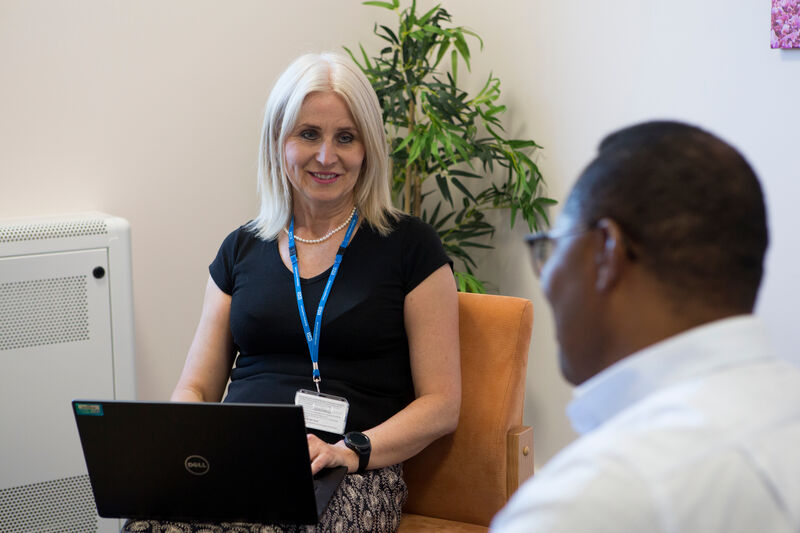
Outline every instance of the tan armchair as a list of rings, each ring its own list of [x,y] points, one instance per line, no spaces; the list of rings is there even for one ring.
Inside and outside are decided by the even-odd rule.
[[[521,425],[527,360],[533,320],[533,309],[530,301],[511,297],[459,293],[459,312],[462,378],[462,403],[458,427],[455,433],[436,441],[415,457],[406,462],[404,468],[409,494],[399,529],[400,533],[423,531],[473,532],[486,531],[491,520],[521,483],[533,473],[533,443],[532,428]]]

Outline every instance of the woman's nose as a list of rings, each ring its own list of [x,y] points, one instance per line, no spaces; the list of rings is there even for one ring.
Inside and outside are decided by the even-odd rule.
[[[335,148],[332,141],[328,140],[324,140],[321,144],[319,149],[317,153],[317,160],[323,165],[327,166],[335,163],[337,158]]]

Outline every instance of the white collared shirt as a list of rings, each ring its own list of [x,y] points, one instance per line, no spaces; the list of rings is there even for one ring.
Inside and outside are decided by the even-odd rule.
[[[611,366],[578,387],[568,409],[569,418],[582,437],[562,451],[522,486],[491,524],[493,532],[585,532],[746,533],[800,532],[800,369],[771,355],[765,328],[757,317],[746,315],[717,321],[688,331],[651,346]]]

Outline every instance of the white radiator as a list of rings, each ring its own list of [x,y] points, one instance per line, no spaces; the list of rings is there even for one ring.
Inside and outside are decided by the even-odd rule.
[[[84,213],[74,215],[0,220],[0,531],[4,533],[55,532],[91,533],[120,531],[120,520],[98,519],[70,403],[75,398],[135,400],[134,345],[130,244],[130,227],[126,220],[100,213]]]

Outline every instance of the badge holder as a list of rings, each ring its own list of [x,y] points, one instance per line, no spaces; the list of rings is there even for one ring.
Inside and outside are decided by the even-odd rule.
[[[344,433],[349,409],[349,402],[345,398],[304,389],[296,391],[295,404],[303,407],[306,428],[324,431],[340,435]]]
[[[349,409],[349,403],[346,398],[320,393],[320,372],[318,366],[319,339],[323,312],[345,250],[349,242],[358,220],[358,214],[354,207],[349,226],[342,243],[338,251],[315,315],[314,334],[312,335],[308,322],[303,300],[294,237],[294,217],[292,217],[288,231],[290,256],[299,313],[308,346],[313,368],[312,379],[316,386],[317,392],[303,389],[296,391],[295,404],[303,407],[305,427],[340,435],[344,433]]]

